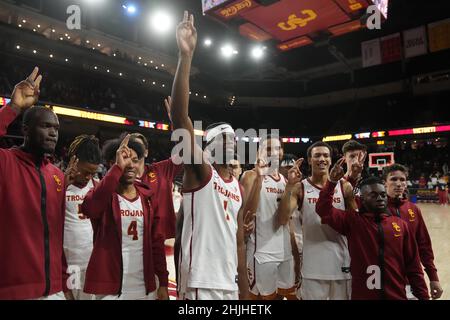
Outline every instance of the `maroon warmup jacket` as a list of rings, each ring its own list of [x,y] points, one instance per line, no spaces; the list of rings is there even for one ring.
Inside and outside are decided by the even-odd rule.
[[[386,214],[378,215],[371,213],[359,213],[355,211],[345,211],[334,208],[332,204],[335,184],[328,182],[322,190],[316,208],[317,213],[321,216],[323,224],[327,224],[340,233],[347,237],[349,250],[351,258],[352,292],[352,299],[356,300],[361,299],[367,300],[377,299],[406,300],[405,287],[408,279],[414,294],[419,299],[426,301],[429,297],[419,257],[417,245],[413,235],[409,229],[407,223],[400,218]],[[369,286],[373,279],[374,271],[372,266],[378,266],[380,273],[380,287]]]
[[[169,159],[149,165],[145,165],[145,171],[143,177],[141,178],[143,182],[149,185],[154,195],[152,198],[152,205],[153,209],[160,218],[160,232],[164,235],[165,239],[175,238],[176,215],[174,210],[172,192],[172,184],[175,178],[183,169],[183,165],[175,165],[170,157]]]
[[[81,208],[83,213],[90,218],[94,231],[94,246],[87,269],[84,292],[92,294],[113,295],[121,295],[123,275],[122,246],[122,228],[120,208],[116,190],[123,172],[120,167],[114,165],[98,185],[87,194]],[[160,286],[168,287],[168,274],[164,246],[164,238],[158,231],[160,218],[152,209],[150,202],[151,192],[146,185],[136,183],[135,185],[142,202],[144,214],[144,278],[147,294],[156,290],[155,274],[159,279]]]
[[[434,264],[434,257],[431,240],[420,210],[417,206],[406,199],[398,199],[388,198],[388,208],[391,214],[404,220],[408,225],[409,230],[415,238],[417,243],[420,257],[420,259],[431,282],[432,281],[439,281],[437,270]]]
[[[46,159],[39,162],[30,154],[14,148],[8,150],[0,149],[0,295],[0,299],[33,299],[54,294],[66,290],[67,268],[63,248],[63,236],[65,213],[65,201],[64,178],[63,173]],[[8,127],[18,115],[8,105],[0,109],[0,137],[5,135]]]

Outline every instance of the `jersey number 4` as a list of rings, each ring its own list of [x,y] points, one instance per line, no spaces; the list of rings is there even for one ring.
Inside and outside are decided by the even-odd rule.
[[[135,241],[139,240],[138,239],[137,222],[138,221],[132,221],[129,226],[128,229],[128,235],[132,236],[132,240]]]

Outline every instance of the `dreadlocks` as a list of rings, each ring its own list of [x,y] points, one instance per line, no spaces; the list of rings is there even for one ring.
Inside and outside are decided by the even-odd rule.
[[[101,151],[99,145],[99,140],[95,136],[91,135],[81,135],[76,137],[70,146],[68,152],[69,158],[76,156],[80,161],[89,163],[94,164],[100,164],[102,159]]]

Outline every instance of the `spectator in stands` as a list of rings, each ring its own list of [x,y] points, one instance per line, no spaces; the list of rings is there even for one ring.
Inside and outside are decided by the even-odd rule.
[[[439,176],[439,172],[434,172],[434,173],[430,175],[431,184],[431,188],[436,188],[436,187],[438,183]]]
[[[422,188],[423,189],[427,187],[427,180],[424,174],[422,173],[419,180],[419,188]]]
[[[447,162],[445,162],[442,167],[443,175],[447,175],[449,172],[449,170]]]
[[[438,181],[436,187],[436,193],[438,194],[439,198],[439,204],[442,205],[447,205],[448,203],[448,189],[449,191],[448,184],[448,180],[443,177],[441,177]]]

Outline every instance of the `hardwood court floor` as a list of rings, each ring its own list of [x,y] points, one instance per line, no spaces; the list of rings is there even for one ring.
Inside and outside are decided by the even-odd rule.
[[[438,271],[439,278],[444,291],[443,295],[440,299],[450,300],[450,206],[441,206],[437,204],[425,204],[419,203],[418,205],[421,210],[431,238],[432,239],[433,249],[435,257],[435,264]],[[428,278],[426,278],[427,283],[428,285]]]

